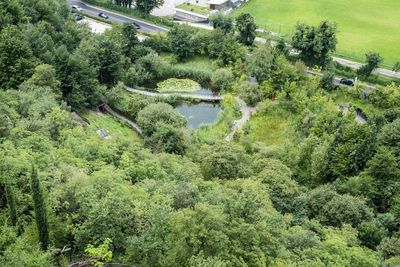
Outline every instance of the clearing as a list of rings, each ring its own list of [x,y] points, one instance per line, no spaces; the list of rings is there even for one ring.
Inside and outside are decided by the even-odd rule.
[[[276,32],[280,32],[288,36],[292,35],[295,25],[298,21],[316,25],[323,20],[327,20],[338,23],[338,43],[336,55],[358,61],[363,62],[365,53],[370,51],[379,52],[384,59],[384,65],[388,66],[392,66],[396,61],[400,61],[400,0],[334,0],[259,0],[250,0],[249,2],[233,12],[234,16],[244,12],[248,12],[254,16],[258,27],[267,29]]]

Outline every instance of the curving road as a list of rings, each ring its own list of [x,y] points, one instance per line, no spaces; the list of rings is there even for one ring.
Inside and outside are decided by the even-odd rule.
[[[136,19],[114,12],[110,11],[97,7],[92,6],[81,2],[82,1],[76,0],[67,0],[68,5],[70,6],[74,5],[78,6],[82,9],[81,12],[84,13],[94,16],[98,16],[99,13],[104,13],[109,16],[109,20],[113,22],[120,23],[133,23],[133,22],[137,23],[141,27],[140,31],[149,32],[164,32],[168,31],[168,29],[152,24],[146,22],[141,20]]]

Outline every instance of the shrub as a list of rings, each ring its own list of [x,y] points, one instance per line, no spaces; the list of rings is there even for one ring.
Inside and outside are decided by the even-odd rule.
[[[228,69],[221,68],[221,69],[216,70],[212,75],[211,80],[212,88],[217,91],[229,91],[233,84],[234,77],[232,72]]]
[[[260,89],[257,83],[254,83],[246,81],[240,85],[239,91],[240,95],[245,102],[250,106],[254,106],[263,99],[262,91]]]

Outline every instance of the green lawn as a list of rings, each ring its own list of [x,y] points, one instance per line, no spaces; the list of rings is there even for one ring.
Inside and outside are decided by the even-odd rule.
[[[295,130],[293,126],[293,122],[295,119],[293,114],[285,110],[277,104],[272,104],[267,110],[258,112],[252,117],[245,127],[249,127],[249,135],[250,139],[254,142],[261,142],[269,146],[273,145],[276,146],[280,146],[293,141],[295,134]]]
[[[209,12],[208,8],[203,6],[188,3],[184,3],[182,4],[177,6],[177,8],[178,8],[189,11],[200,14],[204,15],[208,15],[209,13]]]
[[[364,57],[364,53],[370,51],[375,51],[380,53],[383,57],[386,64],[391,65],[395,62],[400,60],[400,0],[283,0],[251,0],[246,4],[233,12],[234,16],[244,12],[250,13],[254,16],[259,27],[269,29],[276,32],[281,32],[287,35],[291,35],[295,24],[299,21],[316,24],[325,19],[338,23],[338,41],[337,54],[346,57],[361,61]]]
[[[129,126],[122,123],[115,118],[109,114],[101,114],[97,115],[93,113],[86,113],[81,116],[90,121],[89,129],[96,131],[100,129],[106,129],[109,134],[111,138],[115,138],[128,139],[134,141],[141,141],[141,139],[137,133],[132,130]]]

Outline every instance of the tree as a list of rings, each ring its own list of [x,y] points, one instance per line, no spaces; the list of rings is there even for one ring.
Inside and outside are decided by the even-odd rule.
[[[361,67],[357,70],[357,73],[366,77],[369,77],[371,74],[379,65],[383,60],[381,56],[378,53],[370,52],[366,54],[366,64]]]
[[[400,61],[397,61],[394,65],[392,69],[395,73],[396,72],[400,71]]]
[[[155,131],[149,138],[149,142],[155,149],[155,150],[159,152],[164,151],[168,153],[171,153],[183,155],[188,147],[189,145],[189,135],[183,127],[179,128],[174,127],[174,126],[163,123],[157,123]]]
[[[335,73],[327,71],[329,72],[324,72],[321,78],[320,82],[320,86],[324,89],[330,91],[334,89],[335,87],[333,82],[334,80],[334,74]]]
[[[17,212],[16,207],[15,196],[13,187],[10,183],[6,177],[5,187],[6,193],[6,198],[9,210],[10,218],[12,227],[17,225]]]
[[[286,44],[285,40],[283,38],[279,38],[279,39],[275,47],[275,48],[278,52],[284,56],[288,56],[289,54],[289,49]]]
[[[45,64],[41,64],[36,67],[32,76],[32,77],[27,80],[26,83],[31,84],[42,87],[46,86],[52,89],[55,94],[60,97],[61,97],[60,86],[60,81],[57,80],[56,76],[56,72],[53,66],[51,65]]]
[[[394,121],[383,126],[379,134],[378,135],[378,144],[381,145],[385,146],[391,150],[394,154],[396,157],[400,157],[400,118]]]
[[[39,246],[30,244],[29,240],[22,238],[18,238],[15,243],[11,244],[8,248],[1,253],[0,258],[0,266],[15,267],[25,266],[36,267],[53,267],[52,257],[51,253],[40,250]]]
[[[170,45],[171,45],[170,49],[172,53],[174,53],[179,60],[183,60],[188,58],[192,56],[194,53],[194,51],[193,34],[191,30],[188,26],[184,25],[176,25],[168,32],[168,36],[170,40]]]
[[[361,241],[362,244],[372,249],[374,249],[379,245],[383,238],[385,238],[388,234],[387,229],[377,220],[373,220],[371,221],[367,221],[363,222],[359,225],[357,229],[358,231],[358,236]]]
[[[220,68],[213,72],[211,79],[211,81],[212,89],[218,91],[229,91],[231,88],[233,84],[234,77],[232,72],[228,69],[224,68]]]
[[[305,62],[312,64],[316,64],[322,66],[326,66],[330,60],[329,53],[335,51],[337,42],[336,35],[336,24],[326,21],[322,21],[318,27],[310,26],[306,24],[297,24],[292,39],[292,44],[294,48],[300,51],[300,55]]]
[[[49,233],[47,215],[46,207],[41,187],[36,167],[32,166],[31,177],[31,183],[32,197],[34,202],[35,218],[38,231],[42,250],[47,250],[49,243]]]
[[[113,255],[111,250],[110,252],[110,246],[112,242],[110,238],[106,238],[103,243],[103,244],[98,247],[94,247],[94,246],[90,244],[86,247],[85,252],[91,257],[95,259],[91,259],[92,264],[97,267],[102,267],[104,266],[104,262],[106,263],[111,261]]]
[[[243,13],[237,17],[236,20],[236,25],[237,29],[239,32],[239,37],[238,35],[239,42],[243,44],[248,46],[253,44],[254,41],[256,36],[256,31],[257,27],[254,21],[254,19],[250,14],[246,13]]]
[[[33,57],[32,51],[22,31],[16,26],[8,26],[0,32],[0,88],[15,89],[18,85],[31,76],[37,60]]]
[[[63,97],[67,102],[70,105],[76,108],[88,107],[95,104],[99,97],[98,88],[99,84],[96,78],[97,68],[91,65],[89,58],[78,51],[71,55],[67,50],[65,46],[60,46],[56,51],[56,65],[55,63],[56,68],[57,78],[61,83],[60,87]]]
[[[136,10],[137,10],[142,13],[147,15],[151,13],[153,9],[160,7],[164,4],[164,0],[136,0]]]
[[[263,99],[263,97],[262,92],[257,83],[249,82],[250,81],[246,81],[242,82],[239,89],[239,93],[241,97],[248,105],[253,106],[254,106]]]
[[[233,179],[245,176],[247,171],[246,169],[248,160],[242,147],[233,144],[225,143],[218,143],[211,146],[205,148],[200,152],[201,161],[200,163],[204,176],[209,179],[215,177],[222,179]]]
[[[261,83],[262,82],[268,80],[271,76],[273,65],[274,57],[272,49],[269,45],[261,45],[256,48],[251,55],[246,63],[247,72],[251,75],[256,77],[257,81]]]
[[[234,65],[235,63],[240,61],[244,59],[245,55],[245,51],[244,47],[240,45],[232,34],[228,34],[224,39],[222,45],[221,50],[218,55],[218,59],[221,60],[224,65]]]
[[[137,122],[143,131],[145,135],[150,136],[156,131],[159,123],[163,123],[171,126],[177,128],[186,126],[187,121],[182,115],[171,106],[165,103],[157,103],[155,104],[151,104],[146,107],[138,113],[137,118]]]
[[[321,222],[325,224],[334,226],[339,227],[344,224],[351,224],[352,226],[356,226],[362,222],[371,218],[373,213],[371,209],[367,205],[364,199],[359,198],[348,195],[335,195],[331,200],[327,202],[319,212],[317,217]]]
[[[211,14],[209,18],[210,23],[212,24],[214,29],[218,29],[217,28],[221,29],[224,34],[225,34],[229,33],[233,31],[233,21],[231,17],[226,16],[219,12],[217,12],[212,14]]]
[[[137,31],[135,27],[131,24],[129,23],[124,23],[122,26],[122,30],[121,30],[123,38],[123,42],[122,47],[124,55],[132,59],[136,58],[135,57],[135,53],[134,50],[135,46],[139,44],[139,41],[137,35]]]
[[[111,38],[105,36],[98,39],[97,53],[98,51],[98,62],[100,63],[99,68],[98,74],[99,81],[105,84],[110,88],[110,87],[118,82],[122,74],[123,61],[121,48],[119,44],[113,41]]]

